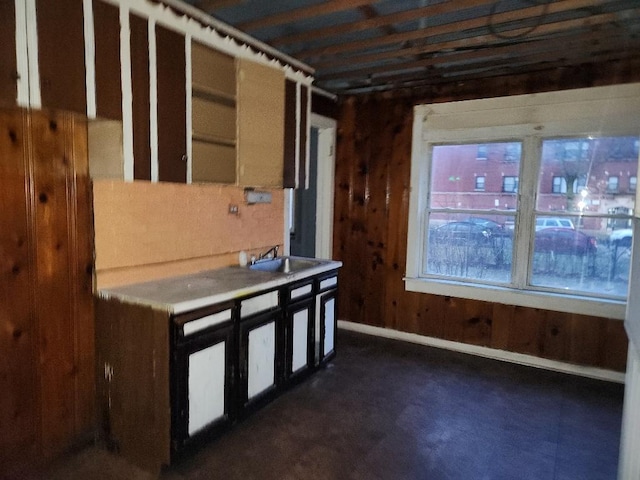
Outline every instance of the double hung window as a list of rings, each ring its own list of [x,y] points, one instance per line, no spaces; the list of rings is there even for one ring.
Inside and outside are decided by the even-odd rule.
[[[415,107],[413,167],[406,282],[409,290],[491,300],[506,303],[623,317],[631,263],[630,239],[634,208],[638,160],[637,146],[640,128],[640,101],[628,99],[640,86],[612,90],[603,90],[544,93],[540,106],[527,96]],[[478,152],[484,152],[483,173],[478,176]],[[528,123],[531,107],[536,110],[538,122]],[[598,102],[607,104],[607,110],[597,109]],[[626,243],[615,240],[619,237],[629,239]],[[513,119],[514,123],[505,123],[504,118]],[[469,128],[461,128],[457,120]]]

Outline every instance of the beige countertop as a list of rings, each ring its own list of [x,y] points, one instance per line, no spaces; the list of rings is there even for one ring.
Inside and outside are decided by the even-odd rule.
[[[314,266],[290,273],[267,272],[236,266],[204,271],[189,275],[169,278],[119,287],[100,289],[97,294],[101,298],[116,298],[124,302],[148,306],[174,314],[178,314],[271,289],[339,268],[343,262],[330,260],[314,259]]]

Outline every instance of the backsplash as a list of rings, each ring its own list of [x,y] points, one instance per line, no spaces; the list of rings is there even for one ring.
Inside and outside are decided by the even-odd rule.
[[[144,181],[126,182],[118,180],[95,180],[93,185],[96,259],[96,288],[103,288],[191,273],[203,270],[237,264],[239,251],[257,253],[277,244],[282,246],[284,241],[284,195],[282,189],[267,190],[272,193],[272,203],[266,204],[246,205],[243,187],[214,184],[202,184],[152,183]],[[229,213],[229,205],[238,205],[238,215]]]

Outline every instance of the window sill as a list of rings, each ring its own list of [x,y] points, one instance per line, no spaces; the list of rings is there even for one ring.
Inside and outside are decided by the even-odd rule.
[[[624,320],[626,309],[626,302],[620,301],[578,296],[528,290],[519,290],[505,287],[495,286],[472,285],[453,281],[405,277],[405,287],[407,291],[448,296],[533,308]]]

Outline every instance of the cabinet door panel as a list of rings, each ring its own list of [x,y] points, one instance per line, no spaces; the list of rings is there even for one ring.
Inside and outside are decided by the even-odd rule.
[[[276,323],[275,320],[250,331],[248,337],[247,391],[247,398],[250,399],[263,392],[269,388],[275,385],[276,336]]]
[[[294,373],[308,365],[308,341],[309,325],[310,309],[308,308],[294,313],[292,321],[292,347],[291,372]]]
[[[221,342],[189,355],[188,380],[188,406],[189,410],[188,435],[192,435],[207,425],[220,418],[225,414],[225,385],[226,363],[226,342]]]
[[[335,297],[332,297],[324,302],[323,335],[323,355],[326,356],[334,350],[335,326]]]
[[[157,25],[156,35],[157,57],[157,87],[158,143],[158,165],[159,181],[186,183],[186,78],[185,39],[182,35]]]
[[[151,180],[150,122],[150,89],[149,66],[148,25],[148,20],[130,14],[130,33],[132,92],[133,138],[134,162],[134,179]]]

